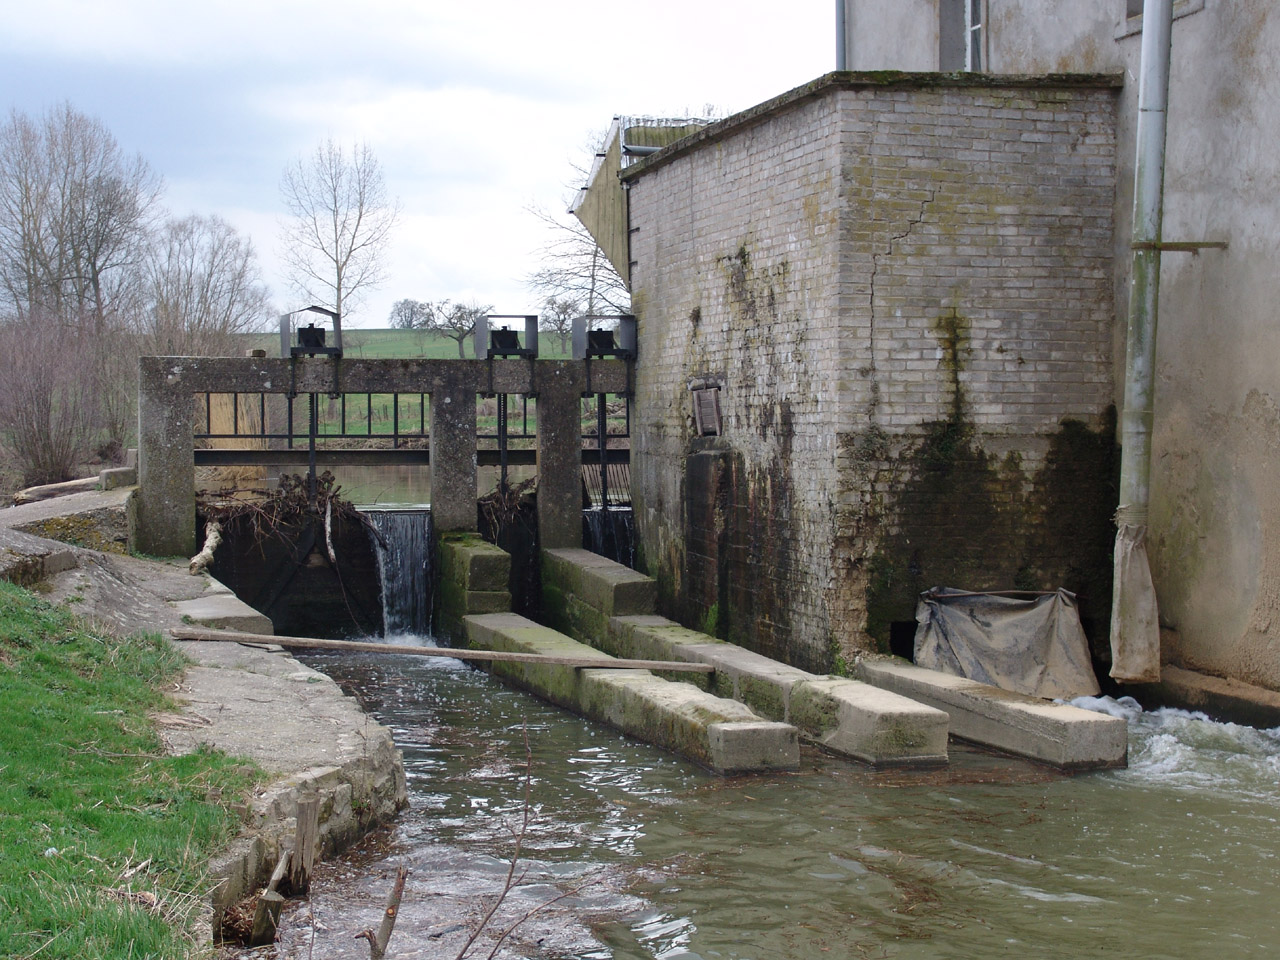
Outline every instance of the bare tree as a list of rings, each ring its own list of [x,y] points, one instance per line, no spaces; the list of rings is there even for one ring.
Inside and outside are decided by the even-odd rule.
[[[531,208],[529,212],[552,229],[552,238],[541,250],[543,266],[529,277],[529,285],[543,297],[577,302],[587,316],[630,313],[630,295],[626,285],[585,227],[573,216],[557,217],[537,208]]]
[[[0,323],[0,441],[20,464],[25,484],[51,483],[73,478],[75,467],[84,459],[93,434],[93,381],[85,375],[83,355],[92,333],[35,311]]]
[[[99,337],[114,322],[136,307],[141,267],[163,182],[140,156],[126,156],[105,125],[64,103],[37,120],[15,110],[0,130],[0,299],[16,316],[34,314],[68,323],[88,322]]]
[[[483,320],[492,309],[491,305],[453,303],[448,300],[442,300],[431,305],[432,315],[430,328],[457,342],[459,358],[465,358],[464,344],[473,335],[478,321]]]
[[[577,317],[588,314],[579,301],[568,297],[547,296],[542,303],[541,327],[544,331],[555,334],[559,338],[561,353],[568,353],[568,341],[572,331],[572,321]]]
[[[226,355],[235,352],[235,335],[260,329],[269,308],[268,291],[262,282],[253,244],[221,217],[193,215],[167,222],[157,238],[146,265],[146,306],[138,325],[138,352],[143,355],[175,356]]]
[[[425,330],[431,327],[433,314],[432,305],[427,302],[405,298],[397,301],[393,304],[389,317],[389,322],[392,328],[410,330]]]
[[[306,298],[345,314],[353,307],[361,293],[383,281],[381,258],[399,213],[398,204],[387,197],[381,166],[367,144],[356,144],[349,153],[331,139],[319,145],[311,155],[297,159],[286,168],[281,179],[281,193],[289,219],[282,224],[283,255],[293,286]]]

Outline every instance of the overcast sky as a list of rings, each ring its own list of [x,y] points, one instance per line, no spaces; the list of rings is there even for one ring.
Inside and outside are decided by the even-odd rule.
[[[106,123],[126,150],[140,152],[166,180],[166,204],[174,214],[219,213],[252,237],[277,305],[288,310],[301,306],[278,269],[279,178],[287,162],[326,139],[368,142],[381,161],[390,193],[400,199],[403,214],[388,253],[389,280],[347,318],[351,326],[384,326],[392,302],[400,298],[478,300],[508,314],[537,309],[525,279],[536,268],[545,230],[525,211],[532,205],[560,213],[577,182],[572,167],[590,164],[589,136],[606,129],[613,115],[678,116],[739,111],[835,69],[834,4],[829,0],[711,2],[707,0],[537,0],[492,2],[277,0],[109,0],[0,1],[0,86],[9,107],[35,116],[63,100]]]

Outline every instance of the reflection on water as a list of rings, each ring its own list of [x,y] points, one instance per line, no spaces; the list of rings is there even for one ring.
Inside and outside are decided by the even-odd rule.
[[[340,465],[331,468],[345,498],[359,506],[375,505],[385,507],[430,504],[431,495],[430,466],[400,465]],[[484,496],[496,489],[499,473],[499,467],[482,466],[477,469],[477,497]],[[536,475],[536,469],[530,466],[512,466],[507,469],[509,482],[514,484]]]
[[[1280,885],[1280,733],[1217,724],[1181,711],[1139,712],[1131,702],[1101,701],[1094,705],[1130,717],[1130,769],[1069,777],[1025,762],[961,749],[944,770],[879,772],[806,750],[800,774],[725,779],[534,700],[458,663],[367,655],[314,658],[392,728],[405,754],[413,805],[371,862],[351,866],[312,896],[317,909],[341,918],[343,902],[369,902],[376,917],[390,863],[408,859],[423,869],[402,909],[403,956],[454,956],[461,931],[431,939],[447,922],[446,902],[462,903],[451,916],[474,920],[505,874],[513,829],[523,811],[524,729],[532,757],[531,822],[521,863],[530,871],[522,904],[584,886],[519,928],[499,956],[798,959],[816,957],[974,958],[993,956],[1131,957],[1270,956],[1280,943],[1274,892]],[[284,956],[347,956],[302,936],[297,922]]]

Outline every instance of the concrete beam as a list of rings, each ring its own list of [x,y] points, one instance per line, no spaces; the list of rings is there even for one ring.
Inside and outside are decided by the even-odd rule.
[[[465,623],[470,644],[478,648],[565,656],[598,657],[602,669],[582,669],[541,664],[494,663],[492,672],[556,704],[680,754],[721,774],[799,769],[798,732],[789,724],[765,721],[742,704],[714,696],[691,685],[668,681],[645,671],[607,669],[610,656],[512,613],[466,616]]]
[[[554,385],[568,371],[581,378],[584,392],[588,387],[585,361],[542,360],[406,359],[344,359],[339,362],[338,379],[341,391],[364,393],[430,393],[448,384],[465,384],[475,393],[539,394],[546,384]],[[298,393],[329,393],[334,387],[334,361],[323,358],[301,358],[297,359],[224,357],[204,358],[182,357],[143,358],[144,365],[150,363],[189,393],[226,392],[284,394],[295,388]],[[623,393],[630,387],[626,362],[617,360],[591,360],[590,388],[592,392]]]
[[[1128,727],[1125,720],[1007,691],[971,680],[929,670],[896,658],[861,660],[855,669],[860,680],[947,711],[952,736],[1070,770],[1126,766],[1127,760]]]
[[[742,702],[767,718],[791,723],[816,742],[837,753],[875,765],[933,765],[947,762],[948,716],[943,711],[848,678],[818,676],[686,628],[658,616],[615,617],[610,623],[610,652],[619,657],[637,657],[704,662],[716,667],[711,691]]]

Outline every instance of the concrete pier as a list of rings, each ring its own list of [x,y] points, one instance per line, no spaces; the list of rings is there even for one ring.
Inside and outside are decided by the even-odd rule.
[[[1070,770],[1125,766],[1127,759],[1128,725],[1123,719],[1007,691],[971,680],[922,668],[899,658],[862,659],[855,668],[858,676],[866,682],[946,711],[951,719],[951,733],[956,737]]]
[[[591,646],[621,657],[705,662],[717,668],[709,689],[718,695],[739,701],[771,720],[793,724],[814,741],[835,752],[876,765],[929,765],[947,762],[948,719],[945,712],[847,678],[818,676],[684,627],[653,614],[656,592],[652,579],[598,555],[579,549],[543,550],[543,608],[550,622]]]
[[[611,657],[550,628],[511,613],[466,616],[464,622],[471,645],[483,649],[565,656],[599,658],[601,670],[542,664],[493,663],[493,672],[553,703],[685,756],[718,773],[728,774],[799,769],[798,733],[792,725],[764,720],[740,702],[719,698],[690,684],[669,681],[644,670],[609,670]]]

